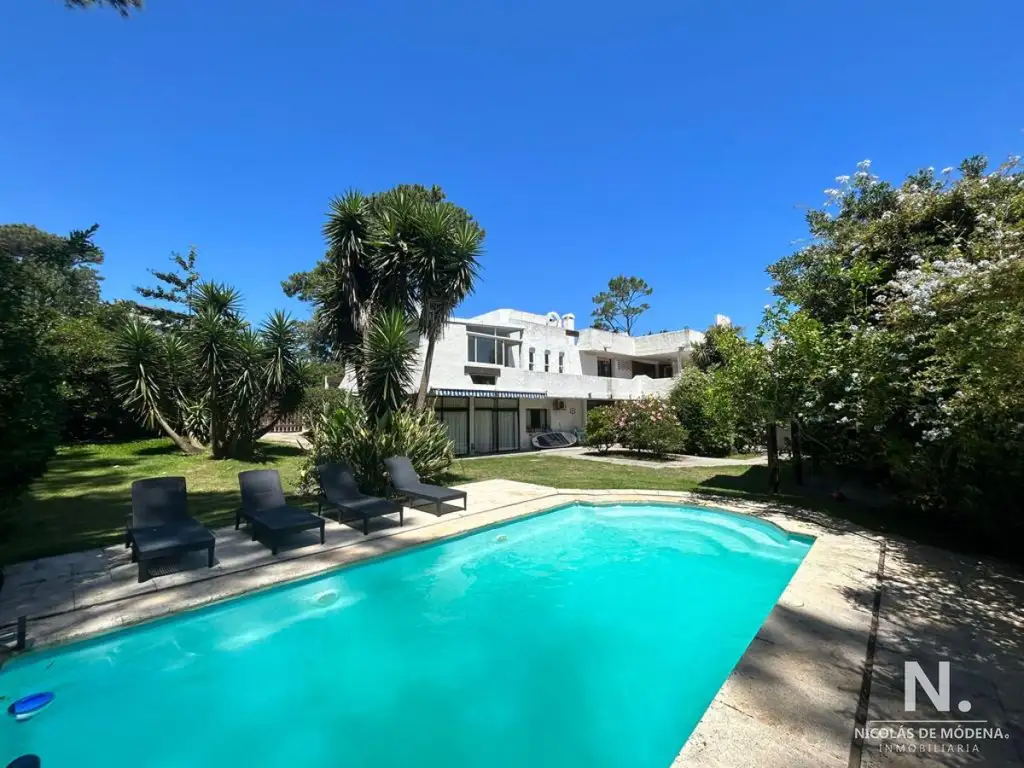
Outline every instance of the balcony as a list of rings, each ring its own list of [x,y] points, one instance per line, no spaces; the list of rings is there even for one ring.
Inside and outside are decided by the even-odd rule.
[[[594,375],[564,374],[549,372],[503,368],[500,381],[501,389],[544,392],[550,397],[572,399],[616,400],[634,399],[647,395],[665,395],[670,391],[676,380],[672,378],[654,379],[644,375],[628,378],[601,377]]]

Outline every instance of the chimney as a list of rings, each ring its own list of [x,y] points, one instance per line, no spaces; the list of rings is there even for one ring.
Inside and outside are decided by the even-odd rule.
[[[562,327],[566,330],[575,330],[575,315],[571,313],[567,313],[562,316]]]
[[[561,318],[558,313],[553,311],[548,313],[546,317],[548,326],[559,327],[561,326]]]

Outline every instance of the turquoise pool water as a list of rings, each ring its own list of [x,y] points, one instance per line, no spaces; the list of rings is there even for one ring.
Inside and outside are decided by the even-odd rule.
[[[24,724],[0,715],[0,766],[24,753],[38,754],[44,768],[130,765],[151,767],[310,766],[453,768],[578,767],[667,768],[773,606],[811,545],[811,539],[786,535],[772,525],[723,512],[667,505],[571,506],[476,533],[59,650],[19,658],[0,670],[2,705],[35,691],[55,691],[51,707]]]

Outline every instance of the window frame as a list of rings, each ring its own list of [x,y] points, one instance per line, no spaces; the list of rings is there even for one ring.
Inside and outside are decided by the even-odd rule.
[[[546,408],[528,408],[526,410],[526,430],[529,432],[550,430],[550,409]],[[542,426],[533,426],[531,415],[534,413],[543,413]]]
[[[603,358],[597,357],[597,376],[607,378],[612,378],[614,373],[614,362],[612,358]],[[602,373],[602,365],[603,363],[607,365],[607,373]]]

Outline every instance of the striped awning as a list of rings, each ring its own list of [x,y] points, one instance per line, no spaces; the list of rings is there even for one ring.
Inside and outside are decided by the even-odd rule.
[[[539,399],[547,397],[547,392],[527,392],[492,390],[437,389],[433,389],[429,392],[432,396],[451,397],[488,398],[515,399]]]

